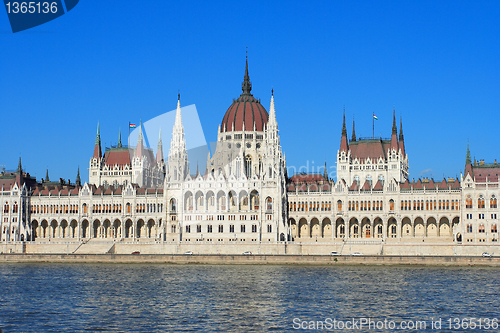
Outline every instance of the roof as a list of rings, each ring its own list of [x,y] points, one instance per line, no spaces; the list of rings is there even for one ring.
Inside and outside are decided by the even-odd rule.
[[[363,160],[369,158],[376,161],[379,157],[386,158],[385,152],[390,148],[390,140],[374,139],[362,139],[364,140],[352,141],[349,144],[349,149],[351,153],[352,159],[357,158]]]
[[[304,182],[309,184],[311,183],[315,183],[321,181],[325,181],[323,175],[319,174],[297,174],[299,175],[295,175],[290,178],[290,181],[296,183],[302,183]]]
[[[267,112],[263,106],[252,95],[246,96],[242,94],[237,100],[233,102],[224,115],[221,125],[221,131],[231,132],[234,124],[234,131],[253,131],[255,126],[255,131],[263,131],[269,117]],[[244,123],[245,127],[243,130],[243,124]]]
[[[500,169],[500,165],[488,164],[490,165],[479,165],[473,166],[473,174],[476,182],[485,182],[487,181],[492,182],[497,182],[499,179]]]
[[[111,166],[117,165],[120,166],[131,165],[130,158],[130,153],[128,148],[124,148],[123,147],[119,148],[115,148],[107,149],[104,156],[104,161],[106,165]]]
[[[242,85],[242,90],[243,92],[238,99],[233,102],[224,115],[221,125],[221,131],[229,132],[233,131],[233,125],[234,127],[234,131],[253,131],[255,126],[255,131],[263,131],[269,117],[267,112],[257,99],[251,94],[251,85],[248,73],[248,60],[246,62],[244,81]]]

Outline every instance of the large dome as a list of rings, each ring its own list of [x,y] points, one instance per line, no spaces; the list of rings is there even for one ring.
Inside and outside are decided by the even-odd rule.
[[[229,107],[225,114],[221,124],[221,131],[229,132],[233,131],[233,125],[234,127],[234,131],[253,131],[255,126],[255,131],[264,131],[264,126],[268,120],[268,114],[264,107],[260,103],[250,92],[251,90],[251,85],[248,73],[248,60],[246,64],[244,80],[242,84],[242,90],[243,92],[237,100],[233,101],[232,105]]]

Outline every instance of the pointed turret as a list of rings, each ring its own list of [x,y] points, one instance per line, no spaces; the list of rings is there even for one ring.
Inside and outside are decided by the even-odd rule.
[[[402,116],[400,119],[400,125],[399,142],[399,148],[401,151],[403,159],[405,156],[405,149],[404,140],[402,124]]]
[[[22,174],[23,172],[21,160],[21,157],[19,157],[19,162],[18,166],[17,171],[18,174]]]
[[[93,157],[94,158],[100,159],[102,156],[101,144],[100,133],[100,129],[99,124],[98,122],[97,129],[97,133],[96,137],[94,150]]]
[[[352,136],[351,141],[356,141],[355,126],[355,122],[353,117],[353,125]]]
[[[122,148],[121,133],[121,128],[119,131],[119,138],[117,147],[120,148]]]
[[[160,127],[159,134],[159,139],[158,143],[157,148],[156,160],[159,165],[164,159],[163,154],[163,148],[161,134],[161,129]]]
[[[340,149],[341,153],[343,151],[347,153],[348,149],[349,149],[347,139],[347,133],[345,121],[345,110],[344,108],[343,119],[343,123],[341,141]]]
[[[393,109],[393,122],[391,140],[391,145],[390,147],[391,151],[394,150],[397,152],[398,150],[398,146],[397,129],[395,115],[395,109]]]
[[[270,105],[269,120],[267,126],[268,128],[272,126],[276,126],[277,128],[277,124],[275,110],[274,98],[273,89],[272,90],[271,101]]]
[[[171,145],[168,157],[168,165],[169,179],[175,181],[180,181],[184,180],[188,172],[187,157],[186,144],[184,136],[184,131],[182,123],[181,109],[180,102],[180,94],[179,92],[177,105],[176,116],[172,134]]]
[[[251,91],[252,87],[249,77],[248,70],[248,57],[246,54],[246,62],[245,71],[244,80],[242,84],[242,90],[244,95],[251,95]]]
[[[323,176],[326,181],[330,180],[329,179],[327,169],[327,165],[325,160],[324,176],[323,174]]]
[[[139,132],[136,151],[135,157],[142,157],[143,151],[143,142],[142,125],[142,119],[140,122],[139,128]]]
[[[467,176],[467,174],[470,174],[472,178],[473,176],[472,161],[471,159],[469,147],[469,143],[467,143],[467,149],[466,156],[465,169],[464,176]]]
[[[45,182],[49,182],[50,181],[49,176],[48,168],[46,172]]]
[[[76,175],[75,185],[77,186],[81,186],[81,180],[80,175],[79,168],[78,166],[77,177]]]

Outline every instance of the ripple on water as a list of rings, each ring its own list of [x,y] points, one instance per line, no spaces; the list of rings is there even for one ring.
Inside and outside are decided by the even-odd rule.
[[[291,330],[294,318],[305,320],[323,320],[328,317],[343,320],[362,317],[378,320],[425,320],[430,323],[431,318],[498,317],[499,299],[495,293],[500,281],[499,270],[494,268],[377,267],[282,266],[151,265],[67,264],[5,264],[0,267],[0,326],[4,331],[41,332],[93,332],[202,331],[254,332]]]

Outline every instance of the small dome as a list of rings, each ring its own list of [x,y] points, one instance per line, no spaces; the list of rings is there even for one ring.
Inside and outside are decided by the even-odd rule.
[[[255,126],[256,131],[264,131],[264,126],[268,121],[268,113],[258,100],[254,98],[250,92],[251,90],[251,85],[248,73],[248,61],[246,61],[246,66],[244,80],[242,86],[242,90],[243,92],[237,100],[233,101],[232,105],[229,107],[224,116],[221,125],[221,131],[229,132],[233,130],[233,124],[234,126],[234,131],[253,131]],[[245,128],[242,127],[244,123]]]

